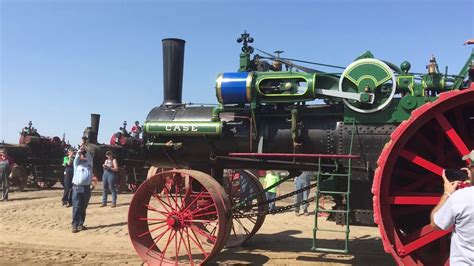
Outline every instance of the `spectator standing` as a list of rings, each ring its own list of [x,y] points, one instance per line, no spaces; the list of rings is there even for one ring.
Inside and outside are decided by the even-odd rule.
[[[264,180],[265,185],[265,189],[269,188],[281,180],[278,174],[274,170],[270,170],[269,172],[268,170]],[[266,192],[266,196],[267,200],[274,200],[278,192],[279,195],[279,186],[275,186]],[[271,211],[275,210],[275,202],[273,201],[269,203],[269,211]]]
[[[62,205],[68,207],[72,206],[72,182],[74,174],[74,169],[73,164],[75,156],[75,151],[73,148],[69,148],[66,155],[63,160],[63,166],[65,167],[64,176],[64,183],[63,181],[64,190],[62,200]]]
[[[308,203],[300,204],[297,203],[299,203],[304,200],[307,200],[310,192],[309,188],[308,190],[300,192],[295,195],[295,204],[298,204],[295,208],[295,212],[296,216],[297,216],[301,215],[299,214],[300,208],[302,208],[305,216],[309,216],[308,209]],[[311,180],[312,176],[310,172],[304,171],[299,176],[295,177],[294,184],[295,182],[295,190],[298,190],[308,186],[311,184]]]
[[[142,132],[142,128],[139,124],[139,121],[135,121],[135,123],[133,127],[131,128],[131,132],[132,138],[136,139],[140,139],[140,135]]]
[[[91,189],[90,187],[92,179],[93,172],[93,160],[91,155],[85,151],[82,145],[78,152],[78,153],[74,160],[74,174],[72,182],[73,183],[72,194],[73,211],[72,212],[72,232],[76,233],[87,228],[84,225],[85,220],[86,216],[86,210],[90,199],[91,193]]]
[[[474,236],[473,232],[474,218],[474,186],[459,189],[461,182],[459,181],[450,182],[446,176],[444,169],[442,175],[444,182],[444,192],[439,202],[431,212],[431,224],[434,229],[439,230],[447,230],[453,226],[450,248],[450,265],[474,265]],[[474,150],[462,158],[462,160],[470,160],[469,168],[464,168],[461,170],[466,170],[468,174],[469,180],[464,182],[470,184],[474,184]]]
[[[0,150],[0,178],[1,200],[6,201],[8,201],[9,184],[8,179],[11,172],[11,168],[9,160],[8,160],[4,150]]]
[[[103,174],[102,178],[103,186],[103,192],[102,203],[101,207],[105,207],[107,204],[107,200],[108,190],[110,190],[112,197],[112,201],[111,208],[115,208],[117,199],[117,191],[116,187],[118,179],[118,172],[119,170],[118,163],[112,152],[113,151],[106,151],[106,159],[103,165]]]

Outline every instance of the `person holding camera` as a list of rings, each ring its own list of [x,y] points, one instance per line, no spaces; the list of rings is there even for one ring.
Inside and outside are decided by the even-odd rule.
[[[117,191],[116,186],[118,179],[118,172],[119,170],[118,163],[112,152],[113,151],[106,151],[106,159],[103,165],[103,174],[102,178],[103,186],[103,190],[102,205],[99,207],[105,207],[107,204],[107,200],[108,190],[110,190],[112,197],[112,201],[111,208],[115,208],[117,199]]]
[[[470,164],[468,168],[462,168],[462,170],[467,171],[468,180],[463,182],[458,180],[450,182],[446,174],[446,170],[443,170],[442,177],[444,181],[444,192],[439,202],[431,213],[431,226],[436,230],[447,230],[453,226],[454,227],[451,239],[450,256],[450,265],[474,265],[474,186],[465,187],[467,183],[469,185],[474,183],[474,150],[462,158],[464,160],[470,160]]]
[[[74,173],[72,181],[73,185],[72,190],[72,203],[73,207],[72,216],[72,232],[75,233],[87,229],[84,225],[84,223],[86,216],[86,210],[88,206],[91,195],[91,184],[93,172],[93,160],[91,155],[84,149],[84,145],[81,145],[77,155],[74,159],[73,165],[74,167]]]

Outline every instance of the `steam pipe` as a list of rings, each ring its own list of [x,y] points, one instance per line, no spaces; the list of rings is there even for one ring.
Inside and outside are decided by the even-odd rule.
[[[89,143],[97,144],[98,142],[97,143],[99,129],[100,119],[100,114],[91,114],[91,130],[89,138]]]

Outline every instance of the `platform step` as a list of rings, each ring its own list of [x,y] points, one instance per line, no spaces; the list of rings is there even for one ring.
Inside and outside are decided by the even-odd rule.
[[[313,251],[318,252],[335,253],[341,253],[346,254],[348,253],[348,249],[340,249],[324,248],[317,248],[313,247],[312,250]]]

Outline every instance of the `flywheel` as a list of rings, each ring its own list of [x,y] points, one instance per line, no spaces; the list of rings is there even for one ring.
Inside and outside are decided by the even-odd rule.
[[[361,113],[373,113],[381,110],[388,106],[396,93],[396,79],[394,74],[390,67],[385,63],[377,59],[366,58],[357,60],[350,64],[343,72],[339,80],[339,91],[343,92],[362,93],[369,93],[374,95],[373,103],[366,103],[353,100],[343,99],[346,106],[354,111]]]
[[[402,123],[391,135],[391,139],[384,148],[379,158],[372,189],[374,209],[374,219],[379,228],[385,251],[391,254],[399,265],[444,265],[449,260],[450,238],[451,230],[437,231],[430,226],[430,213],[439,200],[443,192],[443,181],[441,177],[443,169],[458,169],[466,166],[467,162],[462,160],[462,156],[474,148],[474,85],[469,89],[444,93],[434,102],[428,103],[413,111],[410,118]]]

